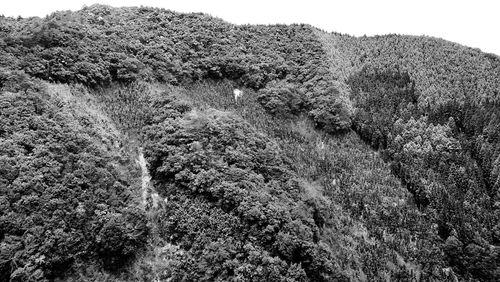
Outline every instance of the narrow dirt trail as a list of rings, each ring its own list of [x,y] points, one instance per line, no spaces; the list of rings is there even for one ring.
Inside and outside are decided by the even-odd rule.
[[[138,157],[137,161],[140,166],[142,175],[141,176],[141,186],[142,204],[146,207],[151,207],[148,205],[152,205],[153,209],[158,207],[159,196],[154,190],[151,183],[151,177],[147,168],[147,163],[145,159],[142,147],[138,147]]]
[[[141,147],[139,147],[138,150],[138,158],[137,162],[139,163],[141,170],[142,175],[141,176],[141,188],[142,202],[145,207],[147,204],[149,186],[150,186],[151,177],[147,169],[147,164]]]

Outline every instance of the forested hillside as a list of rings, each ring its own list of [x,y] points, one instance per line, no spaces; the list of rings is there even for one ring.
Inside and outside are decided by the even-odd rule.
[[[79,90],[53,86],[48,90],[42,82],[14,74],[10,74],[16,79],[15,83],[37,85],[37,89],[14,89],[8,86],[3,86],[0,98],[0,166],[1,212],[0,216],[1,260],[1,281],[37,281],[62,276],[72,264],[84,260],[96,260],[107,270],[119,269],[144,246],[148,232],[144,214],[133,194],[135,170],[126,157],[115,151],[113,142],[121,139],[114,128],[109,128],[96,111],[80,109],[88,105],[79,104],[85,99],[75,101],[71,96]],[[13,83],[10,77],[3,81],[5,85]]]
[[[500,57],[438,39],[395,35],[357,38],[333,33],[326,33],[307,25],[237,26],[203,14],[183,14],[156,8],[114,8],[95,4],[76,12],[57,12],[44,18],[0,18],[0,280],[15,281],[261,281],[494,281],[500,279]],[[232,95],[235,87],[244,91],[237,101]],[[147,170],[140,164],[146,159]]]
[[[500,145],[498,126],[500,80],[500,57],[434,38],[389,35],[369,38],[355,38],[333,34],[319,34],[332,61],[332,72],[350,88],[352,102],[356,110],[352,119],[353,129],[375,148],[383,152],[393,171],[413,194],[421,210],[433,214],[433,219],[438,225],[438,233],[444,242],[444,250],[450,264],[463,274],[469,273],[476,277],[488,280],[498,280],[499,263],[500,197],[499,183]]]

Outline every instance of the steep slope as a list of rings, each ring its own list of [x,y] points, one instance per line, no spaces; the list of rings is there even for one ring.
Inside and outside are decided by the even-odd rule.
[[[389,35],[385,36],[354,38],[337,34],[327,34],[317,31],[317,35],[321,39],[330,58],[330,69],[336,78],[349,89],[355,110],[353,117],[353,128],[374,147],[381,149],[392,168],[414,195],[422,210],[433,214],[434,221],[439,225],[438,233],[445,242],[443,249],[455,270],[466,276],[487,280],[498,279],[500,256],[498,234],[500,219],[498,185],[498,165],[499,147],[497,114],[500,84],[500,60],[497,56],[434,38]]]
[[[0,95],[0,153],[0,167],[1,211],[0,215],[1,261],[1,280],[26,281],[52,279],[64,275],[72,265],[94,261],[111,270],[119,269],[128,262],[144,244],[147,234],[145,217],[134,196],[135,169],[126,158],[126,154],[120,154],[112,143],[120,137],[103,116],[88,103],[83,102],[87,97],[68,87],[46,84],[36,81],[28,81],[26,77],[19,78],[16,74],[10,74],[38,88],[21,91],[4,86]],[[10,81],[4,81],[8,86]]]
[[[111,82],[122,82],[127,83],[139,80],[155,81],[176,85],[204,79],[230,79],[241,85],[260,90],[270,81],[283,80],[301,89],[300,96],[303,106],[320,126],[333,130],[345,130],[348,126],[342,104],[345,100],[338,99],[338,93],[334,89],[327,68],[323,61],[324,57],[320,43],[313,33],[313,28],[306,25],[236,26],[202,14],[182,14],[160,9],[146,8],[124,8],[116,9],[106,6],[94,5],[75,12],[57,12],[44,19],[34,18],[17,20],[1,17],[0,66],[22,70],[28,74],[45,80],[66,83],[82,83],[90,86],[105,85]]]
[[[0,18],[0,81],[2,105],[0,135],[2,144],[1,215],[2,279],[22,280],[63,278],[71,280],[280,280],[293,281],[450,280],[496,280],[499,274],[498,133],[498,57],[433,38],[394,36],[360,38],[320,32],[307,25],[236,26],[202,14],[181,14],[154,8],[114,8],[96,5],[74,12],[57,12],[47,17],[23,19]],[[233,88],[243,89],[243,96],[234,101]],[[49,234],[33,244],[33,234]],[[53,154],[48,157],[38,154],[38,147]],[[21,176],[19,171],[39,171]],[[55,244],[68,246],[57,251]]]
[[[147,128],[146,155],[153,170],[152,177],[167,203],[163,214],[157,222],[164,230],[162,244],[169,246],[162,255],[162,260],[180,267],[173,273],[164,265],[156,278],[204,277],[211,280],[206,268],[193,269],[192,265],[199,265],[206,255],[216,255],[204,244],[198,245],[197,240],[204,242],[213,236],[220,238],[233,238],[222,245],[233,248],[228,253],[243,255],[245,250],[235,251],[242,242],[237,241],[250,236],[256,240],[248,242],[285,265],[311,259],[304,253],[304,243],[287,242],[286,249],[264,242],[260,236],[250,235],[241,227],[230,233],[211,225],[205,226],[202,234],[194,236],[194,229],[207,215],[191,210],[187,211],[181,208],[178,197],[182,195],[183,206],[192,200],[212,213],[234,217],[233,209],[242,212],[249,207],[224,208],[225,197],[239,197],[239,193],[257,193],[261,202],[267,193],[282,195],[298,206],[293,210],[302,211],[301,202],[308,208],[302,212],[316,223],[315,237],[328,256],[329,267],[316,269],[313,277],[306,263],[300,263],[297,270],[305,271],[305,278],[315,280],[332,280],[332,273],[336,273],[337,279],[360,280],[371,279],[442,278],[441,270],[444,266],[438,245],[434,244],[431,226],[425,226],[426,221],[411,203],[411,197],[378,156],[353,134],[338,137],[327,135],[314,129],[314,125],[304,117],[282,119],[268,115],[258,102],[258,96],[250,89],[244,89],[244,96],[236,102],[233,98],[231,82],[205,82],[182,88],[173,87],[167,91],[171,97],[154,107],[161,113],[154,118],[160,124]],[[226,266],[215,276],[222,280],[235,275],[245,280],[285,279],[285,273],[257,274],[250,270],[263,262],[241,260],[235,265],[226,263],[235,259],[231,256],[222,256],[219,263]],[[240,186],[229,173],[235,169],[246,175],[258,175],[274,184],[270,187],[253,190],[233,190],[232,185]],[[257,131],[273,145],[270,157],[262,158],[258,149],[248,150]],[[282,164],[272,166],[283,171],[269,178],[265,169],[271,160]],[[294,191],[280,184],[279,175],[284,174],[297,185]],[[267,230],[268,220],[275,221],[272,213],[260,216],[259,230]],[[281,226],[275,231],[280,239],[283,232],[294,239],[297,235]],[[277,198],[273,208],[288,209]],[[248,220],[243,214],[236,213],[235,221]],[[292,260],[285,254],[298,247]],[[249,272],[240,272],[239,265],[248,265]],[[310,228],[307,224],[298,222],[300,228]],[[266,211],[267,200],[259,205]],[[226,184],[218,189],[219,180]],[[296,196],[286,196],[282,190]],[[216,221],[218,225],[225,225],[224,221]],[[242,134],[248,141],[240,140]],[[145,275],[155,272],[145,270]],[[160,168],[162,173],[153,173]],[[424,250],[416,248],[424,245]],[[313,261],[321,261],[317,256]]]

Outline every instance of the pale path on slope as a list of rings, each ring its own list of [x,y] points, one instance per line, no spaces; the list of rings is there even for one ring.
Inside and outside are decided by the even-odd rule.
[[[138,162],[141,168],[142,175],[141,177],[142,183],[141,187],[142,193],[142,202],[144,206],[148,206],[148,194],[152,194],[151,195],[152,204],[153,208],[157,208],[158,206],[159,195],[152,189],[151,184],[151,177],[147,168],[147,165],[142,148],[143,147],[138,147],[138,152],[139,154],[137,162]]]

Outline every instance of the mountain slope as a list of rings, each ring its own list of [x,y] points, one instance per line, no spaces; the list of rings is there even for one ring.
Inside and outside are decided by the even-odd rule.
[[[73,99],[68,87],[38,85],[42,88],[37,91],[11,92],[4,88],[0,96],[1,102],[0,156],[1,166],[0,182],[2,205],[0,224],[2,280],[20,281],[50,279],[63,275],[70,266],[83,260],[97,260],[107,269],[117,269],[126,264],[143,245],[148,232],[143,212],[134,199],[134,171],[126,157],[117,152],[112,142],[120,137],[93,109],[82,110],[81,97]]]
[[[62,278],[68,280],[284,280],[288,281],[377,280],[496,280],[500,274],[498,180],[498,97],[499,57],[437,39],[423,37],[389,36],[361,38],[324,33],[306,25],[236,26],[202,14],[181,14],[154,8],[114,8],[96,5],[74,12],[57,12],[47,17],[23,19],[0,18],[0,80],[2,107],[1,137],[3,169],[0,176],[2,207],[0,235],[2,249],[1,278],[16,280]],[[149,174],[136,163],[143,151],[151,179],[144,206],[140,177]],[[56,203],[65,207],[48,219],[45,206]],[[43,229],[47,235],[33,244],[32,233]],[[35,154],[35,147],[52,152],[48,158]],[[43,167],[57,159],[56,173]],[[36,173],[48,181],[40,187],[34,179]],[[244,91],[237,101],[232,93],[236,87]],[[53,246],[57,243],[67,247],[61,255]],[[67,179],[73,174],[81,176],[76,184]],[[90,197],[82,204],[80,190]],[[22,177],[20,169],[33,172]]]
[[[331,58],[331,69],[335,76],[350,89],[352,102],[357,110],[353,116],[353,127],[362,137],[384,153],[392,168],[414,195],[421,208],[435,213],[435,220],[439,227],[439,234],[445,242],[444,249],[450,263],[463,273],[469,273],[487,280],[497,277],[500,258],[498,244],[500,223],[498,174],[499,141],[497,126],[500,62],[498,57],[456,44],[433,38],[389,35],[369,38],[355,38],[334,34],[326,34],[317,32]]]

